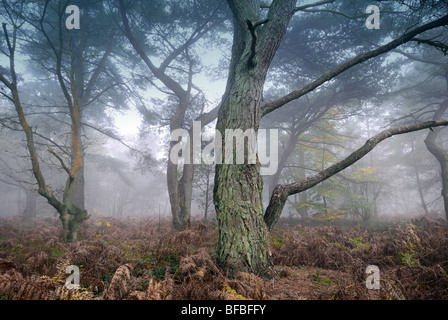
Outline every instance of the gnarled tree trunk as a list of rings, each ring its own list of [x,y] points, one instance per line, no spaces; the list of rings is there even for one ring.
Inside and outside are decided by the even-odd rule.
[[[448,152],[439,146],[436,142],[437,137],[441,129],[442,128],[433,128],[428,134],[425,140],[426,148],[432,153],[439,163],[441,168],[441,172],[442,188],[441,193],[443,200],[446,219],[448,220]],[[445,100],[440,106],[436,112],[433,118],[435,120],[440,120],[445,112],[448,108],[448,100]]]

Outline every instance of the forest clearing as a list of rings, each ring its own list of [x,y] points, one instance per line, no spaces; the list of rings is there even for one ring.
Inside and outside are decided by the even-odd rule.
[[[274,230],[269,241],[269,245],[276,276],[271,279],[264,279],[254,274],[242,272],[230,279],[218,268],[213,256],[216,242],[216,224],[196,222],[189,229],[173,234],[170,225],[149,219],[92,218],[87,222],[78,242],[69,244],[62,243],[57,219],[45,218],[22,223],[9,219],[0,219],[0,299],[41,300],[87,299],[94,300],[345,300],[448,300],[448,226],[444,221],[422,218],[406,222],[385,222],[370,226],[352,225],[348,222],[342,222],[332,225],[288,224]],[[366,266],[374,264],[380,268],[380,290],[366,289]],[[63,287],[69,275],[65,270],[68,265],[77,265],[80,271],[80,288],[70,290]]]

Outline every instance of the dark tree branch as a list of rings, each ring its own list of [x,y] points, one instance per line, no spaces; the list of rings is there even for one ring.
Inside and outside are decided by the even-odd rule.
[[[137,53],[141,58],[153,74],[167,87],[179,98],[184,98],[187,94],[186,90],[184,90],[180,84],[166,74],[165,75],[164,69],[157,68],[153,63],[149,57],[144,51],[143,49],[135,39],[129,24],[129,20],[126,13],[126,9],[123,0],[119,0],[119,8],[123,23],[125,34]]]
[[[20,99],[16,81],[17,77],[14,64],[15,54],[15,50],[14,46],[9,46],[10,52],[9,58],[10,66],[10,70],[12,81],[4,84],[11,84],[7,87],[10,89],[16,111],[22,128],[26,135],[27,147],[31,160],[32,170],[39,188],[38,191],[42,196],[46,198],[51,205],[58,210],[63,210],[63,203],[58,200],[48,188],[41,170],[34,142],[34,135],[31,127],[28,123],[25,116]],[[5,33],[5,38],[9,38],[5,23],[2,28]],[[13,36],[13,44],[16,40],[16,33],[14,29]]]
[[[448,45],[440,41],[425,39],[415,38],[410,41],[414,41],[420,44],[427,44],[431,46],[432,46],[438,50],[442,51],[444,55],[447,55],[448,51]]]
[[[352,153],[343,160],[314,175],[302,180],[289,184],[280,184],[276,186],[273,192],[268,206],[265,213],[264,219],[270,232],[278,220],[288,197],[288,196],[302,192],[311,188],[347,168],[362,158],[372,150],[377,145],[384,140],[395,135],[403,134],[430,128],[444,126],[448,126],[448,120],[442,120],[440,121],[428,121],[416,124],[385,130],[371,138],[367,140],[363,146]]]
[[[439,146],[437,145],[436,140],[441,128],[435,128],[430,131],[427,136],[425,140],[426,145],[428,150],[437,158],[439,162],[448,162],[448,153]],[[445,112],[448,110],[448,100],[444,100],[434,114],[433,119],[435,121],[440,120]]]
[[[62,74],[62,63],[63,43],[63,39],[62,28],[61,24],[63,19],[62,20],[63,11],[58,13],[58,29],[59,50],[55,45],[49,36],[45,29],[44,25],[44,21],[50,0],[46,0],[43,11],[39,21],[40,30],[44,36],[46,40],[54,54],[56,59],[56,67],[55,72],[57,76],[59,83],[69,107],[72,117],[74,109],[72,98],[69,93],[69,91],[65,83],[65,80]]]
[[[441,18],[426,24],[404,34],[398,38],[374,50],[359,55],[336,68],[326,73],[303,88],[293,91],[286,95],[278,99],[266,104],[261,107],[261,115],[263,116],[273,111],[294,100],[299,98],[308,93],[352,67],[382,54],[386,53],[411,40],[417,35],[429,30],[448,24],[448,15],[446,15]]]
[[[84,99],[90,99],[92,90],[96,84],[101,73],[102,72],[107,60],[110,55],[112,51],[114,41],[113,40],[115,35],[115,31],[113,31],[111,37],[109,41],[106,49],[102,57],[99,62],[99,63],[88,82],[86,86]],[[93,98],[90,100],[92,101],[95,99]],[[83,106],[85,107],[87,104]]]

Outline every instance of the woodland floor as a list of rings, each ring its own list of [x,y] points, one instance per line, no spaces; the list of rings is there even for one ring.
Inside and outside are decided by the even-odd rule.
[[[25,222],[17,218],[0,218],[0,300],[88,299],[123,300],[169,299],[212,300],[220,299],[293,300],[355,300],[400,299],[413,300],[448,299],[448,224],[442,220],[419,219],[408,222],[390,223],[376,223],[369,226],[338,224],[327,225],[281,224],[270,234],[269,245],[272,259],[277,276],[269,280],[263,279],[253,274],[241,273],[231,280],[216,266],[213,255],[216,238],[216,224],[195,222],[190,229],[176,233],[171,232],[169,224],[149,219],[127,218],[122,219],[94,216],[82,225],[78,242],[69,244],[61,242],[61,227],[58,218],[47,217]],[[380,271],[380,290],[370,290],[366,288],[366,269],[367,265],[377,265]],[[67,290],[64,286],[67,277],[66,268],[70,265],[76,265],[80,271],[80,289]]]

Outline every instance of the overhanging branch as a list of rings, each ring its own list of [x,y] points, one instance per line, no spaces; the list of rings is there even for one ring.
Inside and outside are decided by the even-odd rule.
[[[392,50],[403,44],[412,40],[416,36],[426,31],[448,24],[448,15],[446,15],[441,18],[426,24],[404,34],[398,38],[386,44],[366,53],[361,54],[350,60],[344,63],[338,67],[324,74],[317,79],[301,89],[295,90],[284,96],[271,102],[266,104],[261,107],[261,117],[273,111],[294,100],[295,100],[312,91],[318,87],[354,66]]]
[[[278,220],[288,197],[288,196],[305,191],[326,180],[358,161],[371,151],[381,142],[386,139],[393,136],[412,132],[425,129],[430,129],[434,127],[448,126],[448,120],[443,120],[439,121],[428,121],[416,124],[385,130],[366,141],[366,143],[343,160],[314,175],[302,180],[289,184],[280,184],[276,186],[273,192],[268,206],[265,213],[264,220],[269,230],[271,231]]]

